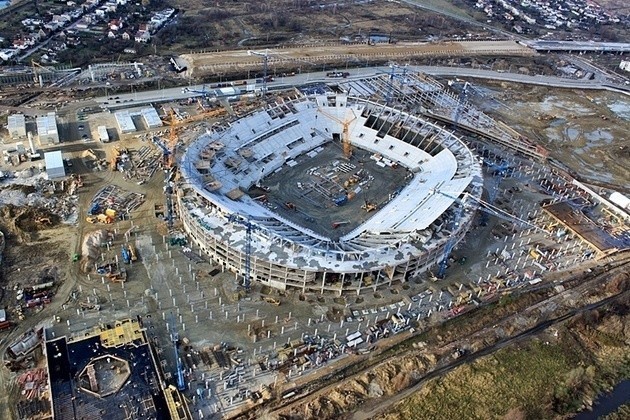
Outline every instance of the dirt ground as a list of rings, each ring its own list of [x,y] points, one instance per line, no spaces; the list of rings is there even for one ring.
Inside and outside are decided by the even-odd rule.
[[[301,225],[333,238],[343,236],[368,219],[370,215],[364,208],[366,201],[376,206],[376,209],[382,208],[388,201],[388,196],[404,186],[409,173],[403,167],[391,168],[381,168],[368,157],[372,154],[362,150],[355,150],[352,157],[349,161],[345,159],[339,144],[328,143],[315,158],[302,157],[296,166],[287,168],[264,179],[263,184],[271,189],[267,194],[269,202],[277,206],[280,214]],[[307,193],[309,182],[320,183],[321,178],[308,174],[314,169],[323,175],[334,172],[333,163],[354,165],[354,169],[346,173],[339,171],[334,173],[338,178],[332,188],[336,193],[333,198],[339,197],[344,190],[343,186],[354,174],[360,171],[365,182],[358,194],[342,206],[335,205],[332,199],[313,190]],[[297,206],[295,210],[286,207],[287,201]],[[333,222],[345,222],[340,227],[332,228]],[[350,185],[345,191],[353,191],[359,184]],[[297,184],[303,185],[301,190]]]
[[[495,118],[505,122],[517,130],[536,140],[550,151],[550,155],[573,170],[579,178],[587,182],[615,187],[626,193],[630,192],[628,173],[630,163],[630,97],[608,91],[580,91],[557,89],[535,86],[504,83],[492,83],[488,84],[479,82],[480,86],[487,86],[488,90],[481,90],[490,95],[483,97],[477,96],[470,99]],[[496,98],[499,102],[491,101],[488,97]]]
[[[482,418],[546,418],[565,415],[576,411],[590,408],[596,395],[610,389],[613,385],[627,374],[630,364],[627,354],[629,333],[628,324],[628,298],[624,302],[606,308],[584,313],[525,344],[501,350],[495,354],[478,360],[472,364],[459,367],[442,378],[430,381],[422,390],[394,407],[388,414],[378,417],[383,420],[418,418],[420,412],[422,418],[449,419],[470,416]]]
[[[364,44],[352,45],[341,44],[306,46],[265,50],[270,57],[270,66],[283,65],[293,66],[300,64],[315,66],[322,63],[345,62],[356,65],[367,61],[395,59],[409,59],[415,57],[429,56],[434,57],[446,57],[458,55],[475,56],[530,56],[534,55],[531,50],[513,41],[472,41],[470,42],[454,42],[446,44],[416,43],[379,44],[373,45]],[[214,72],[236,71],[260,66],[260,57],[249,54],[247,49],[240,50],[187,54],[180,55],[188,64],[188,73],[193,77],[198,77]]]

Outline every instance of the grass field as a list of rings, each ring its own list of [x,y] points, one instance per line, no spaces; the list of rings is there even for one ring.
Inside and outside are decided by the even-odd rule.
[[[590,404],[595,396],[607,390],[621,379],[630,377],[630,356],[623,326],[628,316],[612,315],[599,324],[590,324],[591,320],[577,319],[566,328],[562,327],[557,338],[547,334],[519,347],[505,348],[490,356],[482,358],[471,364],[461,366],[442,377],[430,381],[417,393],[393,407],[391,411],[380,418],[389,420],[400,419],[492,419],[496,418],[515,419],[531,419],[562,418]],[[623,414],[623,407],[619,414]]]

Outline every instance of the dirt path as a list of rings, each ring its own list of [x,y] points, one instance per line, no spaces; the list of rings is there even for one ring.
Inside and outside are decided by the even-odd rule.
[[[339,44],[277,49],[268,50],[269,64],[287,62],[332,62],[337,60],[368,59],[376,59],[383,60],[423,55],[436,56],[469,55],[529,56],[533,55],[533,51],[513,41],[470,41],[466,42],[451,42],[438,44],[426,43],[407,43],[370,45],[364,44]],[[189,63],[188,70],[194,77],[223,69],[223,70],[260,67],[260,56],[248,54],[248,50],[233,50],[209,53],[185,54],[180,56]]]

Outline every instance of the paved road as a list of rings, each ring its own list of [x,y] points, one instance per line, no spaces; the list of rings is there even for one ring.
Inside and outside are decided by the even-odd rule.
[[[606,89],[606,85],[598,80],[572,79],[553,76],[515,74],[481,69],[454,67],[426,66],[410,66],[408,70],[421,72],[435,76],[466,77],[555,87],[575,89],[592,89],[599,90]],[[114,109],[146,104],[186,99],[192,97],[203,96],[201,92],[208,89],[206,85],[191,85],[184,91],[182,87],[122,94],[115,94],[115,96],[104,96],[93,99],[105,108]],[[389,72],[389,67],[382,66],[378,67],[357,68],[348,70],[351,74],[348,79],[335,79],[327,78],[325,72],[304,73],[289,77],[282,77],[273,82],[268,83],[268,89],[277,89],[310,83],[325,82],[363,78]],[[630,86],[615,85],[621,90],[630,95]],[[249,80],[250,86],[254,85],[255,80]],[[246,88],[240,90],[245,93]],[[259,89],[260,85],[255,86]]]

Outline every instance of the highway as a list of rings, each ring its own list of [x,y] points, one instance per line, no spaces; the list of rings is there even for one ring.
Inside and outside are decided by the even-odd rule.
[[[410,71],[422,72],[434,76],[439,76],[493,80],[571,89],[611,90],[630,95],[630,86],[608,84],[597,79],[592,80],[563,78],[555,76],[529,75],[494,71],[490,70],[458,67],[423,66],[409,66]],[[181,87],[129,93],[118,93],[108,96],[97,97],[93,99],[104,108],[112,110],[155,103],[182,100],[192,97],[200,97],[201,93],[191,92],[208,90],[207,85],[190,85],[186,91]],[[348,69],[350,76],[346,79],[334,79],[326,77],[326,72],[303,73],[288,77],[280,77],[267,85],[270,90],[277,90],[310,83],[327,82],[365,78],[389,72],[390,68],[385,66]],[[241,86],[241,94],[245,93],[245,86]],[[256,82],[253,79],[248,81],[252,86]],[[260,83],[255,88],[260,89]]]

